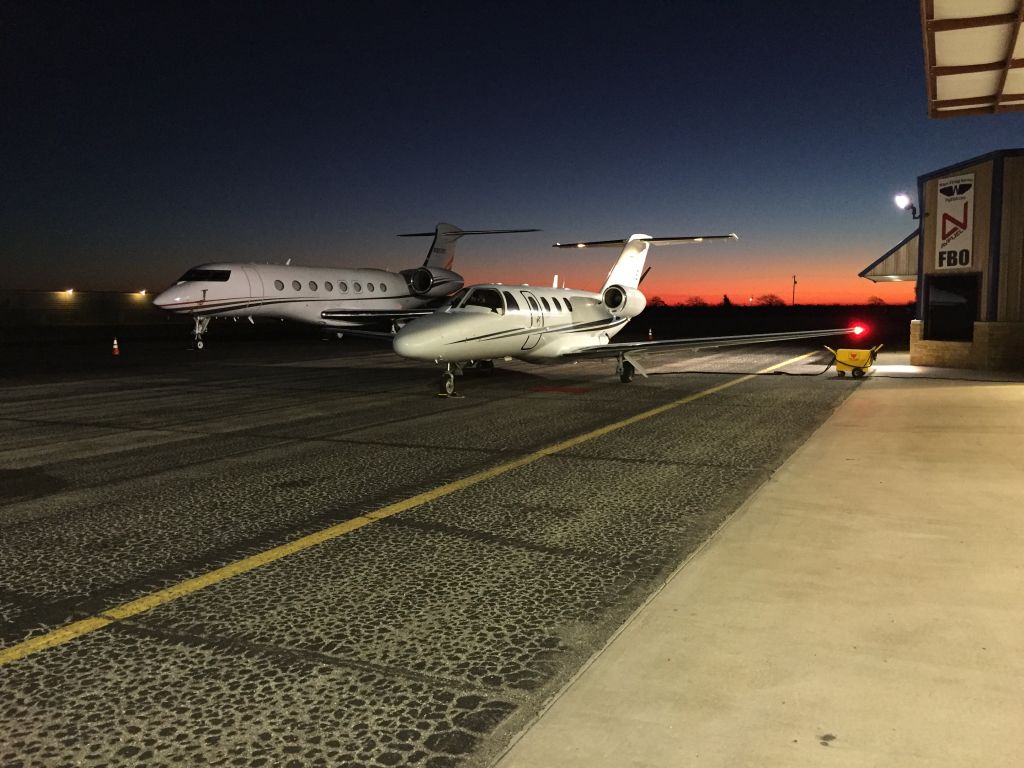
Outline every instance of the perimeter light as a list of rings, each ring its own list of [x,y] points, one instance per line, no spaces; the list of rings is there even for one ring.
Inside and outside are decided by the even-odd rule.
[[[902,210],[906,210],[909,208],[913,219],[918,219],[919,215],[916,206],[911,202],[911,198],[905,193],[899,193],[893,197],[896,206]]]
[[[67,295],[71,295],[74,293],[74,289],[73,288],[69,288],[65,290],[65,292]]]
[[[147,292],[146,289],[142,289],[138,292],[140,296],[145,296]]]

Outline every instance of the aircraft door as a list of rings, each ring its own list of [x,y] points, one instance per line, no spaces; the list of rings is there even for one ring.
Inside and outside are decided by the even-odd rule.
[[[529,310],[530,318],[530,328],[539,330],[543,328],[544,322],[543,311],[539,302],[531,292],[523,290],[521,292],[525,299]],[[528,335],[521,349],[525,351],[532,349],[538,344],[541,338],[542,334],[538,332]]]
[[[256,269],[246,266],[243,269],[249,285],[250,305],[258,306],[264,295],[264,290],[262,278],[260,274]]]

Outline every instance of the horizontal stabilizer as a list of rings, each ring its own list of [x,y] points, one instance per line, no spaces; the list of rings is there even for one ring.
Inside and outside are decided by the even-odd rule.
[[[508,229],[486,230],[459,230],[452,234],[457,234],[459,237],[467,235],[481,235],[496,234],[517,233],[538,232],[543,230],[530,228],[532,229]],[[403,233],[396,235],[399,237],[424,237],[429,236],[433,237],[436,233],[434,230],[429,232],[409,233]]]
[[[623,239],[599,241],[591,241],[568,243],[555,243],[552,247],[565,248],[610,247],[621,247],[632,241],[645,241],[652,245],[665,245],[699,243],[706,241],[721,240],[738,240],[738,235],[734,233],[723,235],[682,236],[670,237],[654,237],[646,235],[634,235],[627,239]]]

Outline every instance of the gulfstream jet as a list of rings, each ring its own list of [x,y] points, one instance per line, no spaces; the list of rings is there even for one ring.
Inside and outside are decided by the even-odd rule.
[[[194,316],[194,347],[203,349],[203,336],[212,317],[263,317],[288,319],[335,329],[365,329],[383,325],[393,332],[412,317],[431,313],[463,285],[463,278],[453,271],[456,241],[463,236],[531,232],[537,229],[463,230],[450,224],[439,223],[434,232],[407,233],[399,237],[434,237],[423,266],[397,272],[368,268],[340,268],[242,263],[209,263],[189,269],[175,284],[154,298],[155,305],[170,312]]]
[[[492,369],[494,359],[517,359],[538,363],[567,361],[585,358],[615,358],[621,382],[630,382],[636,373],[648,375],[636,357],[644,352],[680,348],[704,348],[805,339],[860,331],[848,328],[748,335],[615,343],[611,339],[646,307],[646,298],[639,288],[648,251],[651,245],[685,244],[737,239],[736,234],[658,238],[636,233],[625,240],[554,244],[561,248],[621,247],[621,252],[599,293],[552,287],[515,286],[498,284],[472,286],[453,297],[445,307],[429,317],[418,319],[398,331],[393,341],[394,351],[403,357],[444,364],[439,394],[452,395],[455,391],[454,377],[468,365]]]

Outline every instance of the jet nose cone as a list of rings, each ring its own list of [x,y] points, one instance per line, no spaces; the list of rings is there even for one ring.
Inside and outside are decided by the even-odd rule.
[[[173,302],[173,298],[170,295],[172,291],[166,290],[152,298],[152,304],[161,308],[166,308],[169,304]]]
[[[438,358],[431,349],[434,345],[426,333],[407,327],[398,332],[393,340],[393,349],[397,355],[412,359],[432,361]]]
[[[182,300],[182,294],[180,290],[172,287],[160,293],[152,299],[153,305],[162,309],[173,310]]]

